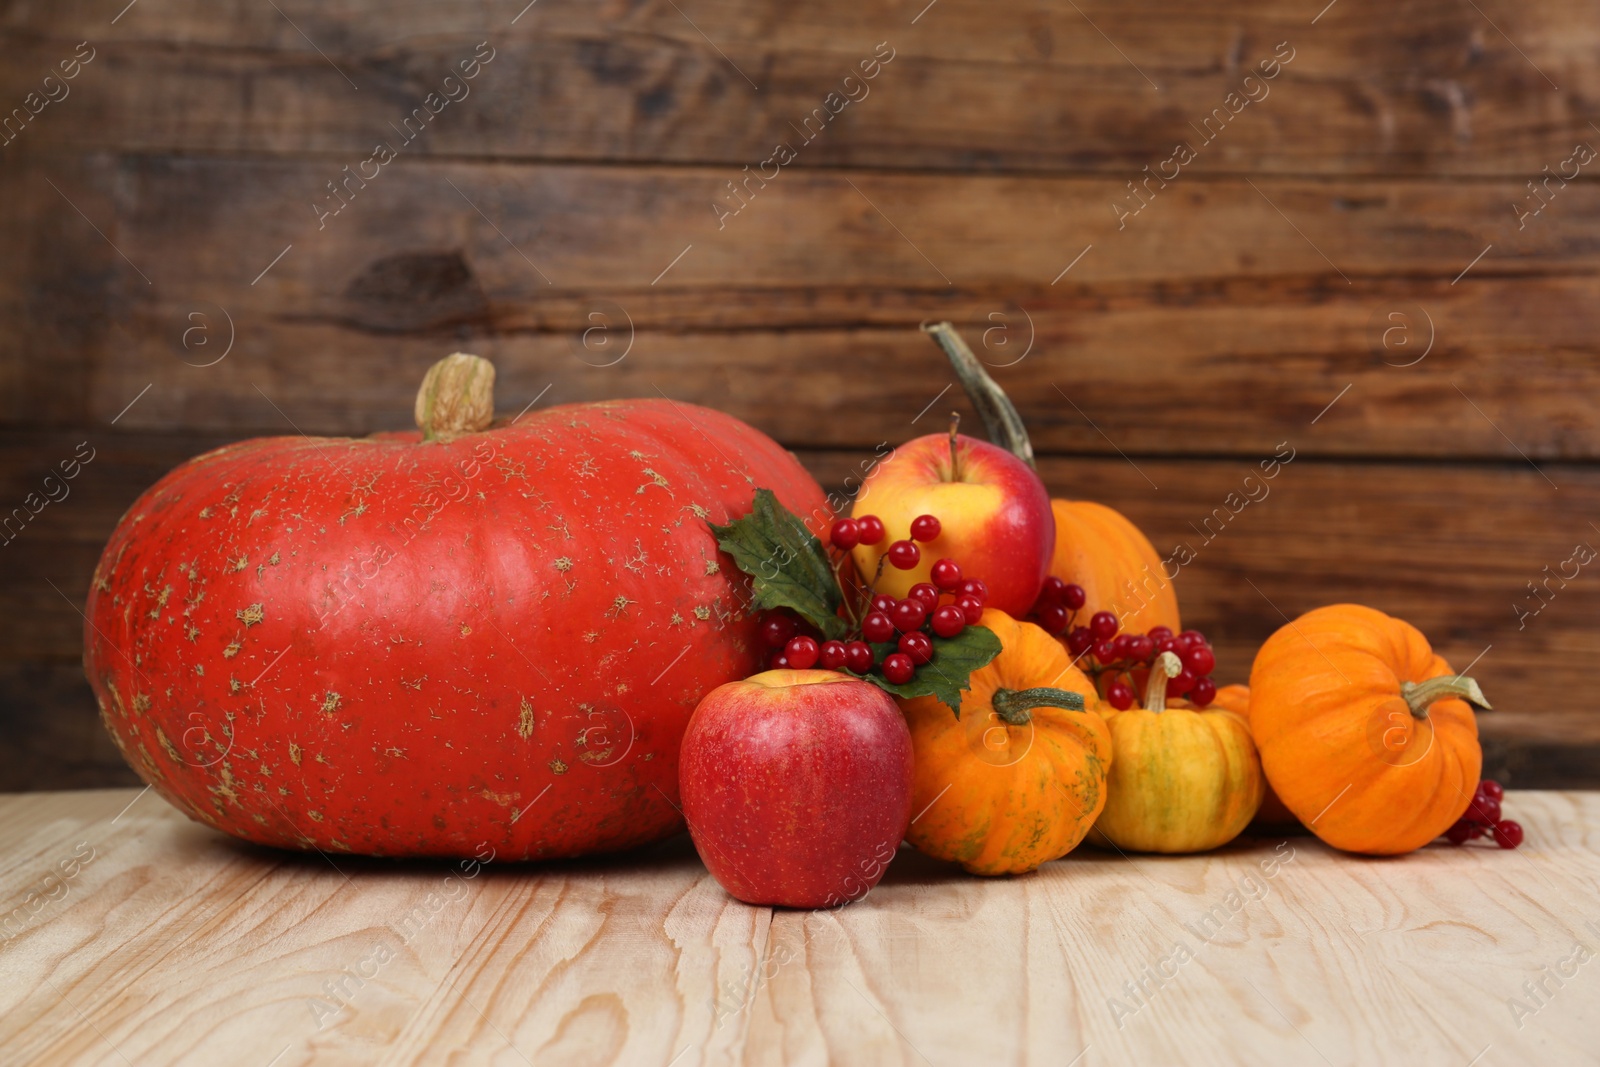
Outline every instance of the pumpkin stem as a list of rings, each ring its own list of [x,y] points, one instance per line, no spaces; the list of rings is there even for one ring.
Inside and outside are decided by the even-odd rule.
[[[1031,720],[1031,710],[1040,707],[1052,707],[1075,711],[1085,710],[1084,698],[1078,693],[1051,687],[1035,687],[1023,690],[997,689],[991,700],[991,706],[1000,719],[1008,725],[1015,726],[1027,725]]]
[[[1173,653],[1168,651],[1160,654],[1153,665],[1148,678],[1144,706],[1146,710],[1158,713],[1166,711],[1167,684],[1170,678],[1177,676],[1182,670],[1181,660]]]
[[[1418,683],[1407,681],[1402,684],[1401,693],[1414,717],[1419,720],[1426,719],[1429,707],[1438,700],[1450,698],[1462,699],[1478,710],[1492,710],[1476,681],[1469,677],[1454,675],[1442,675]]]
[[[949,321],[922,327],[944,351],[985,427],[989,440],[1012,452],[1030,466],[1035,467],[1033,452],[1023,420],[1003,390],[987,373],[980,362]]]
[[[485,430],[493,420],[493,389],[495,374],[493,364],[478,356],[459,352],[447,356],[430,367],[417,393],[414,412],[416,422],[426,440],[448,441],[461,435]]]

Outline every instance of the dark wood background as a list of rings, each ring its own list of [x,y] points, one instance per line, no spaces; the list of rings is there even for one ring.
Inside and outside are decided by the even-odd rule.
[[[85,440],[95,460],[0,553],[0,790],[134,782],[101,732],[80,666],[82,601],[98,550],[127,504],[171,466],[215,444],[255,434],[364,432],[407,425],[419,375],[439,355],[462,348],[496,360],[501,408],[660,393],[732,411],[791,447],[829,484],[888,442],[938,429],[960,390],[918,323],[948,317],[962,326],[1027,417],[1052,491],[1106,501],[1136,519],[1164,552],[1187,540],[1199,556],[1178,578],[1185,618],[1218,641],[1220,681],[1244,680],[1255,647],[1289,615],[1352,598],[1411,619],[1458,667],[1469,663],[1500,711],[1483,717],[1490,771],[1515,785],[1600,785],[1600,717],[1590,673],[1600,656],[1600,561],[1536,599],[1530,592],[1584,544],[1600,544],[1600,204],[1594,160],[1563,184],[1575,146],[1600,144],[1600,19],[1591,3],[1436,0],[1042,2],[677,0],[444,1],[0,3],[0,110],[18,107],[85,40],[95,58],[0,151],[0,509],[14,508]],[[476,80],[322,227],[313,207],[485,40],[495,52]],[[1194,530],[1284,441],[1296,459],[1209,543]],[[894,57],[810,144],[792,130],[883,43]],[[1264,59],[1294,57],[1209,144],[1194,130]],[[799,154],[720,227],[714,203],[782,140]],[[1120,229],[1114,205],[1183,140],[1197,156]]]

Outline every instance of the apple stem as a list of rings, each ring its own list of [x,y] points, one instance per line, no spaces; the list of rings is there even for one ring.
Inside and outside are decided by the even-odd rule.
[[[985,427],[987,435],[991,441],[1011,451],[1031,467],[1035,467],[1033,451],[1024,423],[1015,407],[1003,390],[987,373],[980,362],[950,322],[946,321],[922,327],[944,351]]]
[[[1023,690],[997,689],[991,699],[991,707],[1002,721],[1011,726],[1026,726],[1031,720],[1031,710],[1040,707],[1052,707],[1075,711],[1084,711],[1085,704],[1082,695],[1074,692],[1051,687],[1036,687]]]
[[[1169,679],[1177,676],[1182,670],[1182,663],[1174,653],[1167,651],[1160,654],[1153,665],[1148,678],[1144,706],[1146,710],[1158,713],[1166,710],[1167,687]]]
[[[957,438],[960,420],[960,412],[951,412],[949,426],[949,447],[951,467],[951,481],[961,481],[959,468],[960,464]]]

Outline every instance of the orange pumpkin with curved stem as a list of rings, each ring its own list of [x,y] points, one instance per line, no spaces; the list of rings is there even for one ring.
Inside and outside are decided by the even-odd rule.
[[[1257,811],[1264,791],[1264,778],[1247,723],[1232,711],[1165,706],[1167,681],[1181,671],[1181,662],[1172,652],[1162,652],[1151,668],[1144,706],[1106,713],[1115,751],[1108,786],[1108,801],[1090,836],[1091,843],[1131,850],[1166,853],[1188,853],[1208,850],[1225,844],[1245,829]]]
[[[1269,779],[1265,784],[1264,797],[1253,821],[1261,825],[1274,827],[1295,825],[1299,822],[1278,796]],[[1222,708],[1235,713],[1248,722],[1250,717],[1250,688],[1246,685],[1233,684],[1219,688],[1210,706]]]
[[[1087,603],[1078,613],[1085,620],[1101,609],[1115,612],[1125,632],[1143,632],[1162,624],[1176,632],[1182,629],[1175,588],[1164,572],[1162,560],[1150,542],[1133,523],[1114,509],[1094,502],[1052,499],[1051,508],[1055,522],[1055,546],[1048,574],[1084,588]],[[923,327],[943,349],[980,417],[990,439],[1034,467],[1033,450],[1019,412],[949,322]]]
[[[931,695],[900,701],[911,731],[915,761],[911,824],[906,837],[924,854],[960,863],[968,872],[990,875],[1022,873],[1067,853],[1082,840],[1104,805],[1112,745],[1104,720],[1091,710],[1098,701],[1092,683],[1074,666],[1059,642],[1038,627],[989,608],[980,621],[1000,638],[1002,650],[990,663],[972,673],[961,699],[961,715]]]
[[[1442,835],[1465,811],[1481,774],[1482,756],[1472,704],[1488,707],[1476,682],[1454,674],[1446,661],[1434,653],[1425,637],[1408,623],[1365,606],[1342,604],[1315,609],[1277,631],[1259,650],[1251,673],[1250,724],[1267,772],[1287,807],[1323,841],[1343,850],[1380,855],[1412,851]]]

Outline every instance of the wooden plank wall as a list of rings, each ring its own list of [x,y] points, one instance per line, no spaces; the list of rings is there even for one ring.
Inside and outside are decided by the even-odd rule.
[[[459,347],[496,360],[503,408],[656,393],[724,408],[764,429],[834,482],[881,443],[936,429],[960,391],[917,323],[945,317],[960,323],[1028,418],[1051,489],[1123,508],[1165,552],[1186,541],[1198,555],[1178,580],[1186,619],[1218,640],[1221,680],[1243,680],[1255,646],[1289,615],[1351,597],[1412,619],[1504,709],[1484,718],[1492,770],[1518,785],[1600,785],[1600,715],[1585,697],[1600,641],[1600,594],[1591,568],[1530,593],[1584,544],[1600,544],[1600,275],[1600,17],[1577,0],[1264,3],[1244,0],[984,4],[973,0],[783,4],[746,0],[220,2],[0,3],[0,109],[22,108],[0,149],[0,501],[11,508],[84,441],[96,456],[60,500],[0,550],[0,790],[132,782],[101,733],[79,667],[82,599],[99,546],[135,495],[172,465],[213,444],[260,433],[360,433],[406,425],[414,386],[429,361]],[[1202,526],[1257,463],[1286,443],[1296,457],[1260,499],[1207,539]]]

